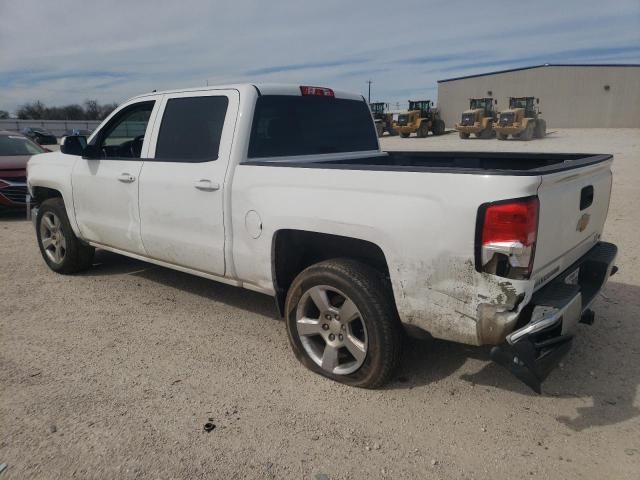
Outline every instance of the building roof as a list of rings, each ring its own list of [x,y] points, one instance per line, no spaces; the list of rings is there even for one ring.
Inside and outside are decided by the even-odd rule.
[[[440,80],[438,80],[438,83],[442,83],[447,82],[464,79],[493,75],[512,72],[533,69],[548,67],[640,67],[640,64],[543,64],[537,65],[503,70],[484,73],[470,75]]]

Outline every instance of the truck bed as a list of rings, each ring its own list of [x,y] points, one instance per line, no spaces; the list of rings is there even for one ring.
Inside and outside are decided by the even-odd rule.
[[[260,160],[246,162],[251,165],[298,167],[307,168],[404,171],[503,175],[543,175],[582,167],[610,160],[612,156],[608,154],[564,154],[504,152],[448,152],[388,151],[381,155],[358,158],[317,160]]]

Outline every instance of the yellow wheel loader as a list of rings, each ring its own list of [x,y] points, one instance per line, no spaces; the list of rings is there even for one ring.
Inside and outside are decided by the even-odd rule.
[[[433,102],[429,100],[411,101],[410,99],[408,111],[398,114],[397,120],[393,124],[393,130],[404,138],[408,137],[413,133],[422,138],[427,137],[430,130],[435,135],[442,135],[445,131],[445,123],[440,117],[440,113],[438,109],[433,107]]]
[[[378,137],[383,137],[384,132],[388,132],[390,136],[395,136],[396,134],[393,128],[393,114],[388,112],[389,103],[377,102],[375,103],[370,103],[370,108],[375,124]]]
[[[493,127],[499,140],[506,140],[510,135],[515,139],[527,141],[533,138],[543,138],[546,134],[546,121],[539,117],[541,113],[538,109],[539,99],[534,97],[510,97],[509,102],[509,109],[500,112],[498,118]]]
[[[487,139],[493,138],[496,134],[493,128],[493,124],[496,119],[496,114],[494,106],[498,102],[491,98],[471,98],[469,108],[462,113],[461,121],[455,125],[455,129],[459,132],[460,139],[468,139],[472,133],[476,138]]]

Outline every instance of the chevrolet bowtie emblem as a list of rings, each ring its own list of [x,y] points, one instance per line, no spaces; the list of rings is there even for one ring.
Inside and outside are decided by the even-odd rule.
[[[579,232],[583,232],[587,227],[589,223],[590,219],[590,214],[586,213],[582,215],[578,221],[576,229]]]

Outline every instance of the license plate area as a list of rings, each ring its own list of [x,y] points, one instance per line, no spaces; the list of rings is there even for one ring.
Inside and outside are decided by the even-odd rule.
[[[579,281],[580,273],[580,267],[578,267],[570,273],[564,278],[564,283],[565,283],[569,285],[578,285]]]

